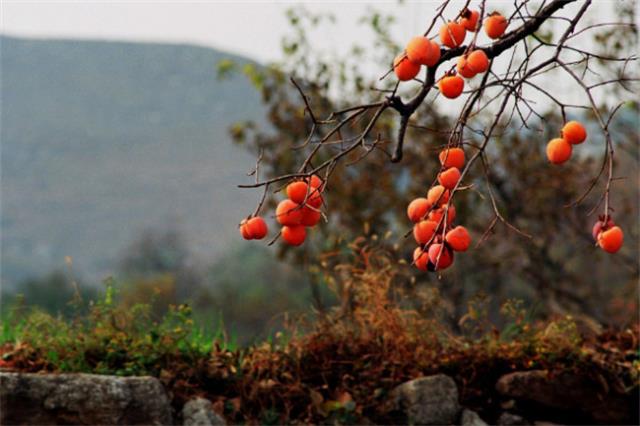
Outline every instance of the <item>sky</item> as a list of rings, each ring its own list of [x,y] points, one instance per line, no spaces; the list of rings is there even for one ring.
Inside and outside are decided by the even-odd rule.
[[[251,1],[175,0],[118,0],[106,1],[88,0],[60,1],[0,0],[1,33],[15,36],[45,38],[67,38],[181,43],[201,45],[244,56],[261,63],[275,62],[282,58],[282,38],[292,30],[284,13],[290,8],[302,5],[314,13],[332,13],[336,18],[336,23],[307,33],[312,47],[323,57],[345,58],[354,43],[364,47],[373,45],[374,35],[370,27],[359,22],[360,18],[373,9],[396,16],[396,23],[391,27],[393,40],[401,42],[423,32],[429,24],[440,1],[403,1],[391,0],[374,2],[325,0],[321,1],[279,1],[255,0]],[[613,22],[617,20],[612,7],[620,2],[608,0],[595,0],[578,28],[593,22]],[[389,64],[381,64],[374,50],[369,50],[358,70],[366,77],[375,79],[388,69]],[[487,12],[498,10],[508,15],[513,12],[513,0],[488,0]],[[578,86],[563,90],[565,103],[579,102],[582,95]],[[584,0],[580,0],[562,9],[556,15],[573,16]],[[592,35],[588,32],[572,43],[590,49]],[[465,4],[465,0],[452,0],[446,10],[456,14]],[[447,103],[445,110],[455,112],[462,103],[456,101]],[[480,44],[492,42],[482,34],[479,40]],[[478,7],[479,0],[472,0],[470,5]],[[533,93],[540,101],[547,102],[537,93]],[[532,2],[534,8],[540,2]],[[637,11],[640,6],[640,2],[636,2]],[[508,62],[508,57],[499,60]]]
[[[288,27],[285,15],[286,9],[301,3],[264,1],[243,2],[201,1],[115,1],[107,2],[93,1],[41,2],[27,1],[2,0],[2,33],[11,35],[37,37],[81,38],[192,43],[216,48],[248,56],[262,63],[280,59],[282,37]],[[338,48],[345,44],[343,40],[371,37],[371,33],[356,22],[371,6],[369,2],[305,2],[305,6],[314,11],[331,11],[339,16],[336,28],[322,35],[316,42],[326,47]],[[417,17],[428,16],[437,3],[413,3],[401,6],[395,1],[375,3],[377,9],[397,12],[404,26],[396,32],[401,38],[420,31],[424,25]]]
[[[396,15],[396,25],[392,26],[392,35],[396,41],[406,40],[424,31],[441,1],[405,1],[391,0],[371,2],[326,0],[320,1],[278,1],[256,0],[251,1],[175,0],[116,0],[108,1],[86,0],[65,1],[45,0],[0,0],[0,33],[14,36],[44,38],[68,38],[181,43],[201,45],[244,56],[261,63],[277,62],[282,56],[281,41],[290,28],[285,15],[287,9],[302,4],[314,13],[333,13],[337,19],[334,25],[310,33],[309,38],[315,50],[344,57],[354,42],[362,46],[372,45],[374,35],[367,25],[359,24],[359,19],[372,9]],[[612,0],[595,0],[586,18],[601,21],[614,21]],[[365,76],[376,78],[386,70],[388,65],[376,63],[376,59],[367,59],[359,69]],[[513,9],[513,0],[489,0],[487,9],[510,13]],[[465,2],[461,0],[452,0],[448,10],[457,12]],[[582,0],[566,8],[570,13]],[[477,6],[478,0],[472,0],[471,4]]]

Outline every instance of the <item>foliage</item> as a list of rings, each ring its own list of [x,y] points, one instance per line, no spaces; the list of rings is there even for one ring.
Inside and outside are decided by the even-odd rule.
[[[637,388],[640,379],[637,326],[623,330],[612,330],[598,335],[580,330],[579,323],[567,316],[544,322],[534,321],[521,302],[509,301],[502,306],[506,326],[498,329],[486,315],[485,300],[479,299],[470,304],[466,315],[460,319],[461,334],[455,332],[443,319],[447,314],[437,292],[426,292],[416,286],[408,269],[396,267],[395,253],[386,250],[380,242],[360,240],[350,245],[352,256],[349,262],[326,270],[326,279],[342,303],[313,320],[292,322],[286,333],[277,333],[272,340],[243,349],[225,346],[221,336],[202,335],[194,325],[187,306],[172,307],[162,319],[152,320],[149,305],[137,305],[128,311],[116,308],[114,286],[108,286],[104,298],[93,305],[89,314],[71,321],[52,317],[35,311],[20,320],[12,318],[13,335],[2,347],[2,367],[27,371],[81,371],[116,374],[153,374],[170,388],[177,408],[193,394],[206,395],[232,423],[361,423],[367,419],[388,424],[394,420],[384,401],[391,389],[406,380],[438,372],[449,374],[459,383],[463,405],[479,410],[485,418],[491,418],[499,409],[494,387],[496,379],[507,372],[534,369],[566,370],[601,378],[616,392],[628,393]]]
[[[601,147],[590,146],[563,168],[550,167],[544,155],[544,143],[562,127],[562,118],[554,102],[540,102],[540,115],[531,114],[519,124],[516,111],[497,125],[501,130],[484,152],[486,158],[472,166],[465,180],[466,189],[456,200],[456,209],[477,242],[472,255],[459,260],[459,270],[446,272],[439,277],[419,275],[418,280],[440,288],[442,296],[459,317],[467,301],[480,290],[493,296],[490,311],[496,320],[500,300],[516,297],[540,305],[537,313],[540,317],[570,314],[589,317],[604,323],[622,319],[622,323],[635,323],[638,305],[628,307],[623,315],[613,315],[618,310],[601,301],[637,294],[632,284],[638,277],[638,194],[634,183],[638,178],[638,105],[632,102],[625,104],[612,123],[611,132],[621,155],[616,156],[616,174],[626,178],[614,180],[615,217],[625,230],[628,243],[615,259],[594,249],[589,232],[595,218],[590,206],[597,205],[605,186],[602,181],[579,206],[573,206],[601,169]],[[435,154],[448,143],[452,121],[443,105],[430,98],[412,115],[407,132],[402,164],[389,163],[388,157],[397,129],[397,116],[383,115],[375,123],[369,138],[380,140],[379,149],[365,155],[353,152],[332,170],[325,197],[327,221],[311,232],[311,242],[293,250],[281,246],[280,253],[307,265],[325,252],[344,252],[348,242],[361,235],[392,235],[385,239],[389,247],[404,246],[402,259],[410,259],[412,248],[403,237],[410,230],[404,207],[412,198],[423,196],[439,168]],[[296,49],[284,49],[282,61],[262,70],[260,93],[267,108],[268,127],[253,123],[237,123],[230,134],[260,157],[265,180],[295,172],[307,155],[315,150],[319,137],[307,140],[313,126],[305,101],[284,76],[291,75],[302,88],[318,120],[337,120],[334,111],[379,99],[374,86],[387,91],[389,79],[378,82],[350,64],[365,62],[359,46],[353,48],[361,54],[338,57],[311,49],[308,37],[320,24],[329,29],[332,22],[299,7],[289,13],[295,17],[285,43]],[[359,22],[374,31],[377,63],[388,62],[398,50],[391,36],[394,18],[372,11]],[[313,164],[320,164],[363,131],[375,111],[369,109],[326,142],[335,144],[334,152],[319,151]],[[616,48],[610,55],[625,56],[635,44],[636,27],[627,32],[603,27],[605,40],[596,38],[596,49],[611,45]],[[484,138],[482,128],[467,130],[464,142],[473,151]],[[263,210],[272,210],[281,195],[281,185],[276,183]],[[492,226],[496,211],[531,238],[521,235],[500,221]],[[481,108],[473,117],[479,122],[493,118],[494,112]],[[594,121],[593,114],[571,109],[571,118]],[[619,72],[610,67],[598,71],[614,79]],[[514,51],[514,64],[524,61],[524,52]],[[626,88],[624,79],[611,92],[619,95]],[[605,111],[610,100],[604,97],[598,107]],[[631,16],[620,10],[621,21],[628,22]],[[552,39],[560,36],[544,26]],[[633,75],[634,67],[628,66],[627,73]]]
[[[175,360],[189,361],[205,356],[210,350],[213,339],[222,339],[221,329],[216,337],[194,326],[191,309],[188,305],[170,306],[165,315],[160,318],[154,317],[152,304],[118,305],[117,300],[117,291],[112,282],[107,282],[104,296],[96,302],[91,302],[87,313],[69,319],[49,314],[36,307],[26,308],[27,312],[13,311],[3,319],[3,342],[13,343],[11,352],[4,353],[3,361],[17,368],[98,373],[102,374],[133,375],[158,374]]]

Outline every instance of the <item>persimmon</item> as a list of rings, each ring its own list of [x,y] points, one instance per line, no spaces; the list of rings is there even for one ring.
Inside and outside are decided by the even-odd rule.
[[[456,211],[455,206],[451,204],[448,208],[447,219],[447,225],[450,225],[455,219],[456,215]]]
[[[407,215],[410,220],[414,223],[416,223],[423,219],[432,205],[426,198],[421,197],[415,199],[410,202],[407,208]]]
[[[319,210],[312,208],[308,206],[304,206],[301,210],[302,212],[302,216],[300,224],[307,227],[311,227],[316,225],[320,220],[322,216],[321,212]]]
[[[437,64],[440,59],[441,55],[441,49],[437,42],[436,42],[432,40],[430,41],[431,45],[431,55],[429,59],[425,64],[426,66],[431,67],[432,67]]]
[[[249,232],[249,228],[247,226],[248,219],[243,219],[240,224],[239,229],[242,237],[246,240],[252,240],[253,238],[252,234]]]
[[[309,196],[307,200],[306,205],[310,206],[316,209],[318,209],[322,206],[323,202],[323,197],[319,194],[317,189],[314,189],[312,193]]]
[[[454,22],[449,22],[441,27],[439,34],[441,43],[446,46],[450,48],[454,48],[459,46],[463,43],[466,36],[466,30],[464,26],[458,23]]]
[[[452,99],[457,98],[462,92],[464,88],[464,80],[460,76],[456,75],[447,75],[440,79],[441,80],[437,83],[441,93],[447,98]]]
[[[549,161],[554,164],[561,164],[567,161],[571,157],[572,151],[572,145],[566,140],[562,138],[555,138],[550,141],[547,145],[546,150],[546,154]]]
[[[294,246],[298,246],[302,244],[305,240],[306,236],[306,228],[301,225],[297,225],[293,226],[283,226],[281,233],[283,240],[288,244]]]
[[[466,62],[468,67],[470,67],[476,74],[483,73],[487,71],[489,67],[489,60],[485,52],[481,49],[477,49],[470,53],[467,58]]]
[[[428,271],[429,258],[428,253],[421,248],[422,247],[418,247],[414,250],[413,257],[413,261],[416,267],[423,271]]]
[[[304,179],[309,183],[312,188],[318,189],[321,193],[324,189],[324,182],[321,178],[314,174],[310,178]]]
[[[414,237],[417,243],[422,245],[429,242],[433,236],[439,224],[430,220],[422,220],[414,225],[413,232]]]
[[[601,216],[597,222],[594,225],[592,229],[592,234],[593,238],[597,241],[600,232],[608,229],[616,225],[611,217],[612,216],[608,216],[606,225],[604,222],[604,216]]]
[[[463,13],[460,23],[466,30],[472,32],[476,32],[478,28],[478,23],[480,15],[479,11],[467,9]]]
[[[609,253],[615,253],[622,247],[624,236],[623,232],[621,228],[617,226],[614,226],[609,229],[601,232],[598,236],[598,245],[605,251]]]
[[[406,81],[411,80],[416,77],[420,70],[420,64],[412,62],[408,58],[405,54],[401,54],[395,58],[393,65],[394,71],[397,77],[401,81]]]
[[[457,72],[461,75],[466,78],[472,78],[477,74],[473,68],[469,63],[467,55],[462,55],[458,60],[456,67]]]
[[[461,177],[461,173],[459,169],[455,167],[451,167],[440,173],[439,173],[437,178],[439,183],[445,188],[450,190],[454,188],[457,184]]]
[[[445,211],[441,208],[437,208],[430,211],[428,215],[428,220],[432,221],[439,224],[443,216],[444,212]]]
[[[265,221],[262,217],[257,216],[250,219],[246,222],[245,227],[249,235],[251,235],[252,239],[261,239],[265,237],[268,233],[268,229],[267,225]]]
[[[288,226],[292,226],[299,225],[302,219],[302,211],[299,204],[291,200],[287,199],[279,203],[276,209],[276,220],[282,225]]]
[[[566,140],[571,144],[579,144],[585,141],[587,135],[586,130],[582,124],[576,121],[569,121],[563,126],[561,133],[562,138]]]
[[[457,148],[450,148],[442,150],[439,154],[439,158],[441,165],[446,168],[455,167],[459,169],[463,169],[465,162],[465,157],[464,150],[456,147]]]
[[[306,182],[302,181],[297,181],[289,184],[286,188],[286,193],[288,198],[292,201],[298,204],[302,204],[307,197],[307,193],[311,191],[310,190],[309,186]]]
[[[445,240],[450,247],[455,251],[463,252],[467,250],[471,243],[471,238],[468,232],[464,226],[458,226],[448,231],[445,236]]]
[[[425,37],[421,36],[417,36],[412,38],[407,45],[405,50],[408,58],[411,62],[423,65],[426,65],[431,62],[431,58],[435,53],[432,46],[431,41]]]
[[[441,205],[447,203],[449,199],[449,192],[441,185],[435,185],[428,191],[427,195],[427,199],[431,205],[437,205],[435,204]]]
[[[488,37],[492,39],[496,39],[502,36],[506,30],[508,23],[507,19],[498,12],[494,12],[485,20],[484,25],[484,30]]]
[[[430,262],[434,265],[434,270],[443,270],[449,267],[453,262],[453,252],[445,247],[445,245],[441,243],[435,243],[430,246],[428,252]]]
[[[445,212],[445,208],[439,208],[431,211],[428,215],[428,220],[432,221],[439,224]],[[447,225],[451,224],[454,220],[456,216],[456,210],[454,205],[450,205],[447,210]]]

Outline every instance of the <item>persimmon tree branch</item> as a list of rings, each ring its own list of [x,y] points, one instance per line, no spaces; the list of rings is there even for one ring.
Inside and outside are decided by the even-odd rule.
[[[442,220],[446,220],[447,211],[457,191],[465,188],[461,183],[477,160],[481,158],[494,213],[488,232],[499,222],[523,236],[530,236],[512,224],[501,214],[490,188],[490,164],[486,156],[486,148],[514,119],[519,120],[523,128],[531,128],[528,122],[531,117],[543,118],[529,92],[537,93],[558,108],[565,122],[568,109],[591,110],[596,117],[605,139],[606,147],[602,169],[584,194],[573,205],[580,203],[596,185],[607,169],[607,181],[599,205],[604,201],[605,217],[609,210],[609,196],[611,184],[614,180],[613,167],[614,144],[609,131],[609,125],[618,108],[605,120],[599,110],[592,92],[599,87],[616,83],[622,86],[627,82],[637,80],[623,76],[589,85],[584,82],[584,73],[598,74],[590,64],[590,60],[630,63],[638,58],[634,55],[624,58],[598,54],[567,44],[589,31],[616,23],[595,24],[576,30],[588,8],[592,5],[592,0],[553,0],[543,3],[534,11],[530,11],[530,1],[514,2],[515,10],[509,18],[510,24],[521,21],[521,25],[510,31],[488,46],[476,46],[477,31],[468,44],[449,49],[441,49],[439,61],[433,67],[427,67],[424,77],[416,91],[407,98],[399,93],[399,84],[395,84],[392,90],[373,89],[381,95],[377,101],[343,107],[322,118],[313,110],[312,101],[298,81],[290,79],[302,100],[305,114],[311,122],[311,128],[306,137],[295,149],[311,148],[296,172],[240,185],[241,189],[263,187],[264,192],[257,211],[262,207],[268,188],[274,184],[321,175],[326,183],[332,172],[344,158],[357,151],[363,150],[349,165],[362,160],[376,149],[386,152],[382,147],[387,141],[373,131],[380,118],[388,111],[394,111],[399,117],[392,153],[388,154],[393,163],[402,161],[406,132],[409,127],[417,129],[422,127],[411,122],[413,117],[435,89],[439,67],[474,50],[483,50],[489,61],[489,68],[477,87],[470,90],[460,113],[450,129],[424,129],[448,135],[447,147],[467,145],[475,150],[460,172],[460,179],[451,191]],[[588,105],[564,102],[551,90],[535,81],[537,77],[553,71],[566,73],[588,98]],[[558,22],[567,26],[557,41],[551,42],[536,33],[546,21]],[[443,20],[451,1],[442,1],[424,34],[427,38],[438,21]],[[556,16],[559,11],[573,2],[580,6],[572,17]],[[507,65],[500,71],[495,70],[496,59],[507,52],[511,52]],[[481,114],[492,117],[491,121],[481,128],[471,127]],[[320,151],[327,152],[330,147],[339,149],[314,165]],[[465,130],[481,140],[477,145],[464,141]],[[571,61],[561,57],[564,50],[581,58]],[[480,21],[486,14],[486,0],[480,2]],[[517,56],[516,46],[521,46],[526,56],[521,61]],[[552,50],[550,56],[540,61],[534,60],[547,50]],[[456,16],[461,17],[468,4],[468,0]],[[353,134],[359,123],[362,130]],[[388,77],[389,71],[381,79]]]

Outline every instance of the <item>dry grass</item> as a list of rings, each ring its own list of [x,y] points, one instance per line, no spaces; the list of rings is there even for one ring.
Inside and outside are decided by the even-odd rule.
[[[26,371],[83,371],[113,374],[153,374],[171,390],[175,407],[179,408],[189,397],[197,394],[209,397],[231,422],[268,423],[391,422],[384,398],[392,388],[409,379],[440,372],[451,375],[459,385],[463,404],[479,411],[489,418],[498,411],[494,389],[496,380],[505,373],[532,369],[571,370],[597,378],[616,392],[628,392],[637,388],[640,369],[638,353],[638,327],[608,332],[588,338],[581,337],[572,318],[560,318],[542,323],[532,323],[518,303],[509,301],[502,309],[511,322],[500,330],[490,325],[479,306],[471,303],[469,313],[462,319],[463,327],[471,332],[467,337],[453,332],[443,319],[439,299],[432,293],[422,294],[416,291],[410,280],[386,252],[360,243],[353,246],[355,257],[348,265],[339,265],[326,273],[328,282],[340,297],[341,305],[311,321],[297,321],[289,333],[277,335],[275,341],[249,348],[232,350],[215,343],[210,347],[194,334],[187,307],[176,308],[162,322],[146,321],[143,307],[121,312],[105,303],[98,304],[84,321],[75,324],[55,323],[58,333],[46,336],[49,319],[33,317],[2,350],[2,367]]]

